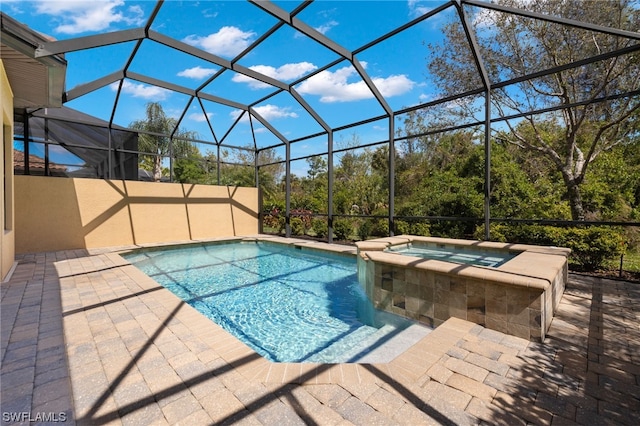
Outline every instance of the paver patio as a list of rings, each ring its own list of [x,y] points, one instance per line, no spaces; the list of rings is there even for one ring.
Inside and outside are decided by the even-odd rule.
[[[315,424],[320,425],[465,424],[640,424],[640,284],[576,275],[572,275],[545,344],[530,342],[452,318],[395,359],[387,364],[301,364],[268,362],[132,266],[109,251],[74,251],[22,255],[10,280],[1,285],[1,395],[3,424],[29,424],[30,420],[58,420],[68,424],[252,424],[261,425]]]

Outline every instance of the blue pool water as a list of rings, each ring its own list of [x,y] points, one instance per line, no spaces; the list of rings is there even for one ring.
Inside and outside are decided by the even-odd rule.
[[[467,247],[459,248],[442,248],[435,245],[409,245],[392,246],[388,251],[410,256],[439,260],[450,262],[480,266],[497,267],[513,258],[518,254],[514,253],[492,251],[486,250],[472,249]]]
[[[320,256],[282,245],[260,242],[239,242],[160,250],[144,250],[122,255],[130,262],[165,287],[268,359],[279,362],[348,362],[354,360],[372,345],[410,326],[413,322],[374,308],[358,284],[356,259],[332,254]]]

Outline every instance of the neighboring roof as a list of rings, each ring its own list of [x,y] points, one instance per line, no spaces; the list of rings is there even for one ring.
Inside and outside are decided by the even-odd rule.
[[[29,170],[38,170],[37,174],[42,174],[45,168],[45,162],[44,158],[33,155],[29,155]],[[14,169],[20,171],[24,170],[25,155],[24,152],[18,150],[14,150],[13,155]],[[67,172],[67,167],[53,162],[49,162],[49,171],[53,173],[54,172]]]
[[[62,54],[39,58],[35,58],[35,50],[41,44],[52,40],[38,33],[0,12],[1,35],[0,54],[14,97],[14,108],[19,109],[39,107],[62,107],[63,94],[65,90],[65,80],[67,63]]]

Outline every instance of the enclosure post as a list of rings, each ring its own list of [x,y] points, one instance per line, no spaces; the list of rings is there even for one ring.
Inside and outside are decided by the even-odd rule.
[[[389,115],[389,148],[388,169],[389,167],[388,176],[389,205],[388,212],[389,217],[388,221],[389,225],[389,236],[394,236],[394,217],[395,213],[394,205],[395,183],[395,150],[394,127],[394,121],[395,117],[393,113]]]
[[[258,162],[258,157],[259,153],[256,149],[256,151],[254,151],[254,172],[255,184],[256,188],[259,188],[259,183],[260,185],[259,179],[259,175],[258,171],[259,167]]]
[[[23,132],[24,142],[24,175],[30,175],[30,166],[29,161],[30,151],[29,147],[30,133],[29,119],[29,115],[25,109],[23,116],[24,128]]]
[[[262,234],[264,230],[263,227],[263,194],[262,190],[258,187],[257,186],[258,200],[258,234]]]
[[[327,204],[327,223],[328,227],[327,232],[328,243],[333,243],[333,188],[334,184],[333,161],[333,130],[328,131],[328,148],[327,155],[328,153],[327,164],[328,193]]]
[[[287,142],[285,145],[285,210],[285,235],[288,239],[291,235],[290,222],[290,203],[291,181],[291,164],[290,166],[291,159],[290,144]]]
[[[217,185],[220,186],[221,182],[221,177],[220,166],[221,168],[220,159],[220,145],[217,145],[217,153],[216,157],[217,167]]]
[[[486,68],[481,57],[481,51],[474,32],[473,27],[470,23],[460,1],[458,1],[455,5],[468,41],[479,74],[485,90],[485,135],[484,139],[485,149],[485,165],[484,188],[484,219],[485,231],[484,236],[486,240],[490,240],[490,231],[489,227],[490,221],[490,138],[491,128],[490,124],[491,118],[491,110],[490,106],[491,98],[491,82]]]
[[[487,88],[485,99],[485,134],[484,141],[485,147],[484,151],[485,157],[484,196],[484,226],[485,230],[484,235],[484,240],[490,240],[490,199],[491,193],[490,189],[491,177],[491,89]]]
[[[44,176],[49,176],[50,169],[49,162],[49,131],[48,120],[46,117],[44,120],[45,127],[44,125],[44,133],[45,131],[44,140],[45,141],[44,148]]]
[[[45,143],[44,146],[44,176],[48,176],[50,175],[49,158],[49,143]]]
[[[258,196],[258,232],[260,235],[263,231],[263,224],[262,226],[263,218],[263,207],[262,192],[260,188],[260,185],[258,169],[258,157],[259,153],[257,150],[253,152],[255,156],[254,159],[254,166],[255,186],[257,190]]]
[[[173,137],[169,137],[169,182],[173,182]]]
[[[108,159],[107,164],[108,170],[107,177],[108,179],[112,179],[112,154],[113,156],[112,147],[112,139],[111,128],[108,128]]]

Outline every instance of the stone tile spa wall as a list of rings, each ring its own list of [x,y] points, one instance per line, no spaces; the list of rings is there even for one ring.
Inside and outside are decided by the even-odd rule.
[[[567,257],[570,251],[564,248],[546,247],[424,237],[400,236],[367,241],[358,243],[358,271],[360,283],[376,307],[436,327],[451,317],[467,320],[491,329],[526,339],[540,341],[544,338],[563,293],[568,274]],[[499,250],[520,254],[496,268],[483,267],[426,259],[385,251],[389,247],[400,244],[437,244],[441,247],[463,249],[468,246],[474,249]]]

